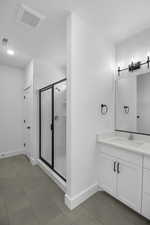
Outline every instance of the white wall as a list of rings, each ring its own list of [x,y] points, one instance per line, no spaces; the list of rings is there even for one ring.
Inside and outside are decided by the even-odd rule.
[[[81,20],[76,14],[72,14],[68,23],[69,29],[68,57],[70,60],[68,67],[68,97],[69,103],[67,111],[68,113],[68,122],[67,126],[68,130],[67,153],[67,195],[71,200],[92,186],[96,183],[96,166],[95,168],[96,160],[96,133],[114,129],[113,128],[113,100],[114,82],[113,78],[114,58],[114,48],[107,41],[103,40],[100,33],[89,26],[86,22]],[[102,116],[100,112],[100,106],[102,103],[107,104],[109,108],[109,112],[106,116]]]
[[[136,34],[137,35],[132,36],[124,41],[117,44],[116,47],[116,63],[122,67],[126,67],[131,63],[132,59],[132,58],[136,61],[140,60],[145,62],[147,55],[148,52],[150,56],[150,29],[148,29],[141,32]]]
[[[62,68],[51,63],[52,62],[47,63],[43,61],[35,60],[34,63],[34,72],[36,80],[36,88],[39,89],[57,81],[58,81],[66,77],[66,71]]]
[[[23,89],[24,75],[24,71],[20,69],[17,68],[0,65],[0,119],[0,153],[13,152],[19,152],[23,151]]]
[[[32,60],[26,65],[25,70],[24,84],[24,88],[29,88],[31,86],[32,88],[34,80],[33,74],[34,76],[34,61]]]

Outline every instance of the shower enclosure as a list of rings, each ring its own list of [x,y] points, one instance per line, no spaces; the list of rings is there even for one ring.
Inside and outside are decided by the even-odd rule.
[[[66,181],[66,87],[67,89],[66,83],[66,79],[64,79],[43,88],[39,90],[39,141],[40,139],[39,148],[40,152],[39,153],[40,159],[48,166],[59,176],[65,181]]]

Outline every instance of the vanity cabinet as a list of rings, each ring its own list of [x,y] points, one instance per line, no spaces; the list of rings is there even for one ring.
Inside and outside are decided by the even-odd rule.
[[[120,165],[119,172],[117,178],[117,188],[116,195],[119,200],[123,202],[130,207],[135,210],[139,212],[140,212],[141,206],[141,192],[142,176],[141,169],[139,166],[126,162],[122,160],[118,160]]]
[[[122,149],[118,149],[110,146],[104,145],[102,145],[100,151],[99,155],[98,172],[98,178],[99,186],[104,190],[112,195],[116,198],[124,203],[133,209],[139,212],[141,211],[141,204],[142,182],[142,156],[132,153],[126,151]]]
[[[143,216],[148,217],[146,218],[150,219],[150,157],[144,157],[144,162],[143,177],[143,193],[142,208],[142,212]]]
[[[115,195],[116,189],[116,174],[113,169],[115,164],[115,158],[106,154],[101,153],[99,156],[99,183],[100,187],[104,189],[107,192],[113,195]]]

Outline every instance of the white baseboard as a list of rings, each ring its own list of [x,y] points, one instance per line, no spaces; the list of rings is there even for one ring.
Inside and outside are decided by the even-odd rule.
[[[42,170],[57,184],[65,194],[66,191],[66,183],[55,173],[46,165],[39,159],[38,158],[37,163]]]
[[[25,151],[23,150],[17,150],[13,151],[5,152],[0,153],[0,159],[5,158],[11,157],[19,155],[25,155]]]
[[[65,197],[65,203],[70,210],[71,208],[71,210],[75,208],[85,201],[86,200],[97,192],[99,191],[97,183],[93,185],[88,188],[77,195],[75,197],[71,198],[66,194]]]
[[[37,160],[33,158],[29,152],[25,152],[25,154],[33,166],[37,165]]]
[[[100,191],[100,192],[104,190],[99,186],[98,187],[98,191]]]
[[[31,157],[29,158],[31,163],[33,166],[37,165],[37,160],[35,160],[35,159]]]
[[[18,150],[14,151],[4,152],[0,153],[0,159],[5,158],[7,158],[19,155],[26,155],[29,159],[32,165],[36,165],[37,163],[37,161],[31,157],[30,157],[28,153],[27,155],[27,152],[23,150]]]
[[[30,161],[30,155],[28,151],[26,151],[25,154]]]

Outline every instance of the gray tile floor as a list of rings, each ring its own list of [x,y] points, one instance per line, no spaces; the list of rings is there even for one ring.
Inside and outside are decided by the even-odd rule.
[[[64,206],[64,194],[50,178],[42,172],[42,170],[37,166],[32,166],[24,155],[0,160],[0,225],[148,225],[150,222],[137,214],[119,202],[103,192],[96,194],[76,209],[71,211]]]

